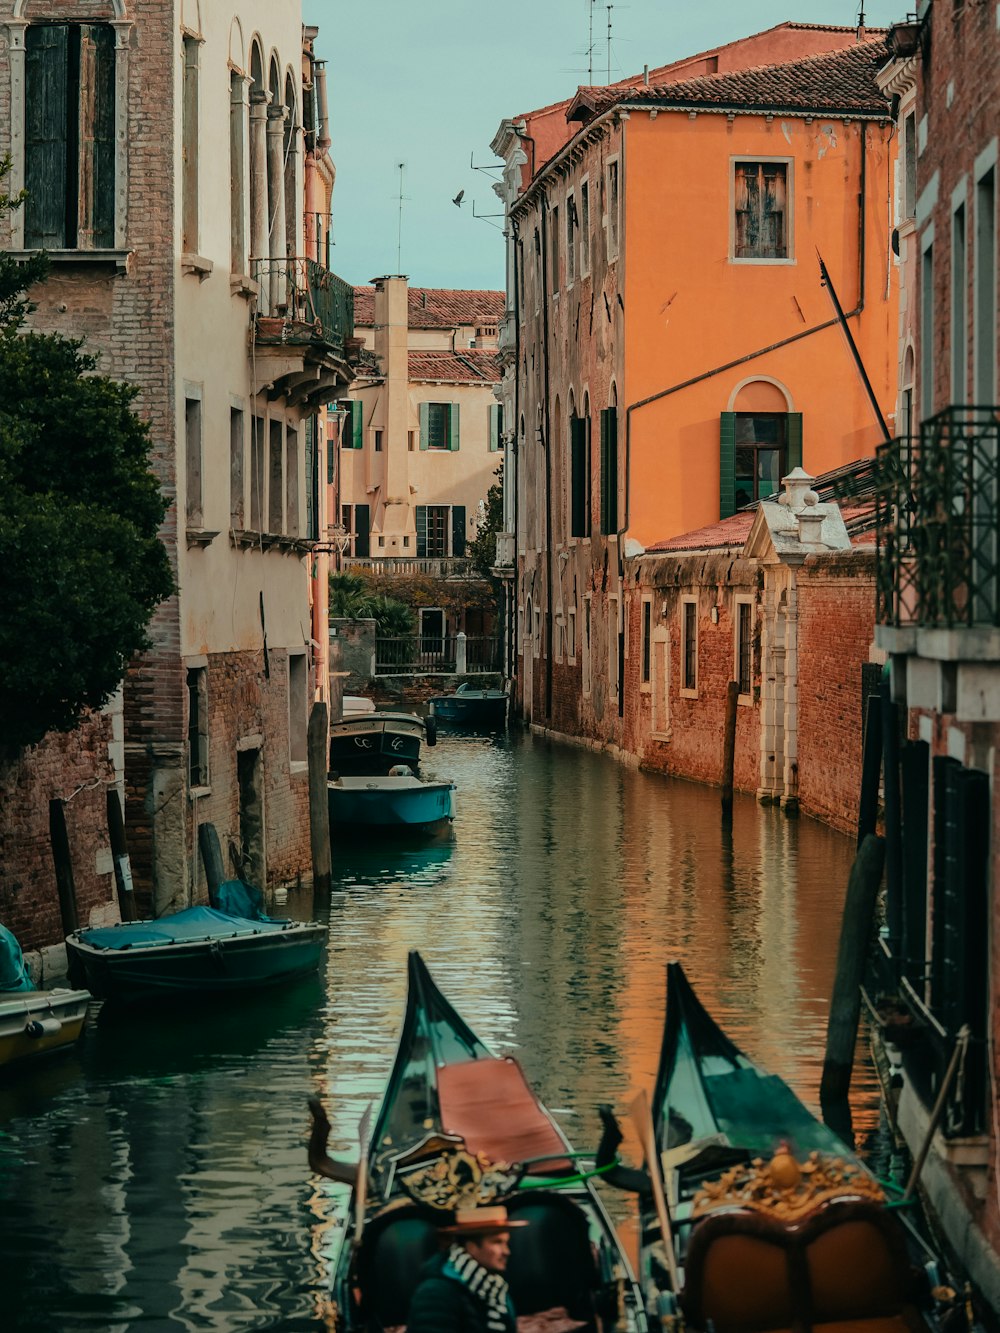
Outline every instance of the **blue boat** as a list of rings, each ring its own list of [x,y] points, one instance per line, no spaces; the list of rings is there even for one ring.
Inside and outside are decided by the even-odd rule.
[[[494,688],[477,689],[464,682],[453,694],[433,697],[430,701],[433,717],[458,729],[473,731],[501,731],[506,728],[508,699],[506,691]]]
[[[330,824],[342,834],[346,832],[362,836],[374,830],[399,833],[431,833],[444,827],[454,818],[454,798],[455,784],[449,781],[423,781],[408,772],[396,772],[381,776],[343,776],[328,783]]]
[[[122,1003],[167,996],[177,998],[190,994],[235,992],[288,981],[313,971],[318,966],[326,930],[320,923],[236,916],[205,906],[196,906],[153,920],[79,929],[66,938],[69,972],[72,984],[86,987],[95,997]]]

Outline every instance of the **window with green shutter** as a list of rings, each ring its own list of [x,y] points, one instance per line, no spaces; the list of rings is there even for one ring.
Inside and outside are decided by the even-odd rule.
[[[782,478],[802,463],[802,413],[750,413],[724,412],[720,420],[720,517],[726,518],[755,501],[771,498],[780,492]]]
[[[489,440],[489,452],[499,452],[503,446],[502,436],[503,428],[503,412],[502,405],[496,403],[488,406]]]
[[[355,449],[359,450],[363,448],[363,403],[359,400],[343,400],[339,406],[348,412],[341,426],[341,448],[346,449]]]
[[[25,33],[25,172],[24,241],[26,248],[75,249],[110,249],[115,242],[115,35],[109,23],[31,24]]]
[[[601,494],[600,514],[601,534],[608,535],[616,533],[618,525],[618,461],[617,408],[612,406],[602,410],[600,419],[601,425]]]
[[[456,451],[459,447],[459,407],[457,403],[427,402],[419,404],[420,433],[420,450]]]
[[[588,422],[586,418],[574,417],[570,419],[570,472],[571,536],[581,538],[590,537],[589,489]]]

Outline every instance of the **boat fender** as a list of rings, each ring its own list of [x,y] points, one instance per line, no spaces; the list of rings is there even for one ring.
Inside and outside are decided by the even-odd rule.
[[[30,1019],[25,1026],[25,1034],[29,1037],[36,1039],[56,1035],[62,1030],[62,1022],[52,1015],[41,1019]]]
[[[404,764],[397,764],[390,767],[388,771],[388,776],[409,776],[411,771],[408,765]]]
[[[425,720],[425,727],[426,741],[427,745],[432,747],[436,745],[437,741],[437,720],[432,711]]]

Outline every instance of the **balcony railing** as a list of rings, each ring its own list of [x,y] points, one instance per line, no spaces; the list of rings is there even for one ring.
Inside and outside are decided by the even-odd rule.
[[[256,341],[265,344],[299,344],[318,343],[342,349],[345,341],[354,335],[354,290],[352,286],[312,259],[304,257],[252,260],[253,275],[259,286]]]
[[[480,578],[471,559],[454,557],[441,558],[409,557],[383,557],[367,558],[345,555],[341,565],[345,571],[364,570],[392,576],[409,576],[420,575],[438,578]]]
[[[500,670],[499,644],[494,636],[436,635],[421,634],[402,636],[376,636],[376,674],[398,675],[428,673],[452,673],[459,670],[469,674],[495,672]]]
[[[905,437],[882,446],[878,453],[876,496],[879,555],[878,578],[878,615],[880,624],[898,627],[961,628],[1000,626],[1000,415],[998,407],[951,407],[921,423],[919,438]]]

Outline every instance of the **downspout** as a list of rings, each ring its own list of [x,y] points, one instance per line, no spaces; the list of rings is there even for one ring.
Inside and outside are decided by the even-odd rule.
[[[543,375],[543,439],[545,494],[545,576],[546,598],[545,623],[545,716],[547,722],[551,721],[553,676],[551,655],[552,597],[552,536],[550,430],[550,367],[549,344],[549,298],[547,256],[547,193],[543,193],[540,202],[541,262],[544,370]]]
[[[514,238],[513,253],[515,347],[514,352],[514,417],[511,433],[511,457],[513,464],[513,499],[514,579],[511,585],[511,605],[508,609],[509,661],[509,678],[514,678],[516,662],[516,642],[518,586],[519,506],[519,474],[520,372],[519,358],[520,354],[520,269],[519,256],[522,244],[516,220],[511,219],[511,224]]]
[[[865,189],[867,161],[867,124],[863,122],[863,128],[859,204],[859,286],[858,299],[854,308],[838,317],[827,320],[729,362],[670,386],[629,405],[626,411],[626,459],[625,530],[628,529],[630,518],[631,425],[633,412],[682,390],[748,363],[772,352],[839,325],[844,326],[844,322],[861,314],[865,306],[866,203]]]

